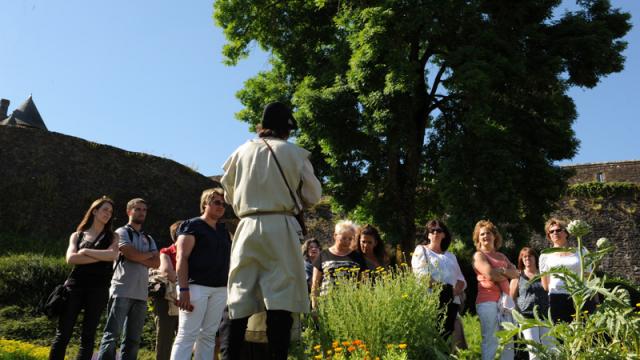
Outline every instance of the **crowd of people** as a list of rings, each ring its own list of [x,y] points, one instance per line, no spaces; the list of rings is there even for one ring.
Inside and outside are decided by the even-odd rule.
[[[266,105],[258,137],[237,149],[226,162],[220,188],[207,189],[201,194],[199,216],[170,225],[171,245],[160,250],[152,237],[142,229],[147,216],[147,201],[138,197],[126,204],[128,224],[113,230],[114,202],[105,196],[94,201],[70,239],[65,259],[74,266],[65,284],[68,295],[50,351],[50,360],[63,360],[79,313],[83,312],[78,360],[91,360],[100,317],[106,309],[107,316],[97,354],[97,360],[114,360],[118,351],[122,360],[136,359],[146,316],[150,284],[158,285],[163,291],[154,291],[152,302],[157,333],[156,360],[217,359],[241,359],[250,316],[262,315],[269,345],[264,359],[287,359],[294,313],[306,313],[315,308],[331,287],[337,269],[355,269],[354,275],[392,266],[392,259],[378,229],[370,224],[360,226],[346,219],[335,224],[332,244],[325,250],[317,239],[304,239],[304,228],[295,216],[302,209],[318,202],[321,194],[320,183],[314,174],[307,151],[288,142],[287,137],[298,126],[289,109],[280,102]],[[475,308],[481,324],[482,359],[494,359],[498,348],[497,332],[502,321],[510,321],[511,310],[516,309],[526,317],[546,316],[548,308],[553,321],[571,322],[573,304],[561,279],[549,275],[533,281],[542,272],[561,266],[576,272],[580,269],[580,252],[555,252],[539,256],[529,247],[522,248],[515,264],[500,250],[503,241],[498,229],[490,220],[478,221],[471,236],[476,250],[471,260],[478,286]],[[448,250],[452,242],[452,235],[445,223],[436,219],[426,223],[424,240],[412,251],[411,268],[416,275],[429,277],[428,288],[436,284],[441,288],[439,299],[443,309],[443,337],[451,341],[452,346],[466,346],[460,319],[467,283],[456,256]],[[545,234],[554,247],[565,248],[569,245],[565,221],[553,217],[545,224]],[[524,338],[547,346],[552,345],[544,327],[524,330]],[[221,220],[229,203],[240,220],[233,236]],[[507,345],[500,355],[501,359],[514,359],[514,348]],[[590,311],[594,305],[591,301],[584,310]]]

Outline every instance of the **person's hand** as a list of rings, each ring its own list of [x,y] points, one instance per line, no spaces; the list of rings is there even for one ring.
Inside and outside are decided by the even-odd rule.
[[[193,306],[190,302],[190,295],[189,291],[180,291],[178,296],[178,300],[176,300],[176,305],[182,310],[188,311],[189,312],[193,311]]]
[[[463,281],[459,280],[458,279],[453,290],[453,292],[454,296],[458,296],[462,294],[464,292],[464,288],[465,284]]]

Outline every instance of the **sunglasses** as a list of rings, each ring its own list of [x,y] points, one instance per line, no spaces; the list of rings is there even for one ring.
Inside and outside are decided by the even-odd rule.
[[[225,206],[225,202],[223,201],[218,200],[214,200],[208,203],[211,205],[215,205],[216,206],[223,207]]]
[[[428,233],[443,233],[444,231],[443,229],[439,228],[434,228],[429,230],[428,229]]]
[[[549,234],[561,233],[564,232],[564,229],[552,229],[554,230],[549,230]]]

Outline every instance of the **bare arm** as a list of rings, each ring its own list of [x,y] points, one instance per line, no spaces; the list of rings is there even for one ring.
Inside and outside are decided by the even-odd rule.
[[[158,252],[156,251],[152,251],[153,256],[150,258],[146,260],[138,261],[142,264],[149,268],[158,268],[160,265],[160,257]]]
[[[490,279],[496,282],[503,281],[509,279],[503,275],[501,269],[493,268],[484,255],[480,252],[476,252],[473,257],[473,267],[481,274],[485,277]]]
[[[541,282],[543,287],[547,292],[549,291],[549,287],[550,279],[548,275],[541,277]]]
[[[99,261],[112,261],[116,260],[119,254],[118,246],[119,240],[119,235],[115,232],[111,244],[107,249],[102,250],[94,249],[81,249],[78,253],[88,256]]]
[[[515,278],[517,279],[512,279],[510,282],[509,293],[512,298],[513,298],[515,302],[518,296],[518,292],[519,278]]]
[[[312,282],[311,292],[312,308],[315,309],[317,308],[317,297],[319,296],[320,290],[321,285],[323,277],[323,273],[321,271],[314,267],[313,271]]]
[[[76,232],[70,236],[69,240],[69,244],[67,249],[65,258],[67,263],[77,265],[95,263],[99,261],[99,260],[93,258],[87,255],[79,253],[77,247],[78,233]]]
[[[166,254],[162,253],[160,255],[160,263],[159,270],[166,276],[168,280],[172,282],[176,282],[177,278],[177,275],[175,270],[172,264],[170,256]]]
[[[128,243],[129,244],[121,244],[119,249],[126,259],[130,261],[141,263],[145,260],[151,259],[156,252],[142,252],[137,250],[132,244]]]
[[[188,290],[182,291],[184,289],[188,289],[188,280],[189,276],[188,259],[192,251],[195,244],[195,237],[192,235],[179,235],[176,243],[177,251],[177,279],[180,290],[178,296],[178,305],[181,309],[189,311],[193,310],[190,301],[190,295]]]

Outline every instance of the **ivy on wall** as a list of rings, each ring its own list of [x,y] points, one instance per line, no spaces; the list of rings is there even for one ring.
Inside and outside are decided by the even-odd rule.
[[[596,182],[589,182],[585,183],[570,185],[567,191],[567,195],[571,197],[596,198],[602,197],[627,196],[640,195],[640,184],[628,182],[610,182],[606,183]]]

